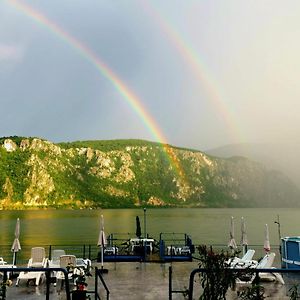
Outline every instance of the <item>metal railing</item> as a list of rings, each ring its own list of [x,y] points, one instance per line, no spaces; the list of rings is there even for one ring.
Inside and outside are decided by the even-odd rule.
[[[70,293],[70,289],[67,270],[63,268],[26,268],[22,267],[12,268],[0,267],[0,272],[3,273],[3,281],[4,283],[7,279],[7,273],[32,272],[44,272],[46,276],[46,300],[50,300],[50,276],[51,272],[55,272],[60,271],[64,274],[65,280],[65,282],[66,300],[71,300]],[[5,295],[6,291],[7,290],[2,287],[2,299],[5,299]]]
[[[51,285],[50,274],[53,272],[61,271],[64,275],[65,279],[65,284],[66,300],[71,300],[71,294],[77,291],[70,291],[70,286],[68,276],[68,271],[63,268],[31,268],[19,267],[15,268],[1,267],[0,272],[3,273],[3,281],[1,282],[6,282],[8,277],[8,273],[33,272],[41,272],[45,273],[46,277],[46,300],[50,300],[50,283]],[[102,270],[95,267],[95,290],[85,290],[86,294],[95,294],[95,300],[101,300],[100,296],[98,292],[99,284],[99,278],[106,292],[106,299],[109,300],[110,292],[106,284],[102,275]],[[6,299],[6,289],[5,285],[2,285],[2,289],[1,291],[2,295],[1,299]]]
[[[98,293],[98,278],[99,278],[106,292],[106,299],[109,300],[110,291],[109,290],[103,278],[102,274],[102,270],[96,267],[95,268],[95,299],[101,299]]]
[[[203,268],[194,269],[190,274],[189,280],[189,284],[188,289],[182,290],[173,290],[172,283],[172,276],[173,272],[172,267],[171,265],[169,268],[169,300],[172,300],[172,295],[176,293],[180,293],[184,295],[187,295],[189,297],[186,299],[192,300],[193,298],[194,291],[195,275],[200,273],[200,274],[209,272],[213,272],[210,270]],[[293,273],[300,274],[300,269],[282,269],[278,268],[258,269],[245,269],[247,270],[240,268],[231,268],[227,270],[231,272],[241,273],[245,273],[245,271],[250,273],[253,274],[255,279],[252,281],[256,283],[256,284],[260,282],[261,281],[259,275],[261,273]]]
[[[17,260],[16,264],[22,266],[28,265],[27,264],[31,254],[32,247],[40,246],[45,248],[47,258],[51,259],[52,250],[57,249],[65,250],[66,254],[72,254],[78,257],[86,258],[92,260],[96,260],[98,255],[99,249],[98,245],[82,244],[78,245],[60,244],[62,245],[56,244],[47,245],[43,244],[37,245],[22,245],[22,251],[16,253],[16,260]],[[12,258],[11,246],[7,245],[0,245],[1,253],[1,257],[3,257],[4,261],[11,262]]]
[[[172,300],[172,294],[177,293],[184,294],[182,295],[186,294],[187,291],[185,290],[173,290],[172,281],[172,275],[173,273],[172,266],[169,266],[169,299]]]

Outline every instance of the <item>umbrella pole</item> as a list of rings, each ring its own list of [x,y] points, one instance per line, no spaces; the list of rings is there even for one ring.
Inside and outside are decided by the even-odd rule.
[[[108,269],[104,269],[104,246],[107,244],[106,239],[104,232],[104,222],[103,215],[101,215],[101,229],[99,237],[98,244],[101,248],[101,268],[100,272],[103,273],[108,273]]]
[[[13,252],[13,260],[12,265],[15,266],[16,265],[17,257],[17,252]],[[10,276],[13,278],[14,274],[14,272],[12,271]]]
[[[16,252],[13,252],[13,260],[12,264],[15,265],[16,263]]]
[[[103,254],[104,256],[103,246],[101,246],[101,266],[102,270],[104,266],[103,259],[104,261]]]
[[[100,271],[103,275],[103,273],[108,273],[108,269],[105,269],[104,266],[104,248],[105,247],[101,246],[101,267]]]

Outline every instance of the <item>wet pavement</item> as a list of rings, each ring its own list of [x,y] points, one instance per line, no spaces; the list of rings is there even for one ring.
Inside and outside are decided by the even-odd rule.
[[[172,288],[176,291],[183,291],[187,289],[189,284],[189,277],[192,270],[198,267],[197,262],[150,263],[136,262],[115,262],[110,263],[104,263],[104,268],[109,271],[103,275],[105,282],[110,291],[109,299],[114,300],[123,300],[121,299],[132,300],[169,299],[169,266],[172,266]],[[26,299],[31,300],[46,299],[46,285],[43,281],[39,286],[35,286],[33,282],[22,282],[16,287],[16,279],[13,279],[13,285],[7,288],[7,299]],[[287,284],[283,285],[276,283],[264,283],[266,299],[290,299],[287,295],[287,291],[295,283],[299,283],[299,279],[293,280],[285,276]],[[61,289],[61,285],[59,282],[56,287],[52,283],[50,289],[50,299],[57,300],[66,300],[65,290]],[[199,277],[195,276],[193,299],[198,299],[201,292],[200,288]],[[87,278],[88,290],[94,290],[95,284],[95,277],[93,271],[93,276]],[[106,299],[106,293],[100,281],[98,291],[101,299]],[[237,300],[237,291],[229,291],[227,299]],[[182,293],[172,293],[172,299],[186,299]],[[97,263],[92,265],[101,268],[101,264]],[[91,299],[95,299],[95,294],[90,294]],[[245,288],[238,285],[237,290]],[[71,289],[75,288],[71,283]]]

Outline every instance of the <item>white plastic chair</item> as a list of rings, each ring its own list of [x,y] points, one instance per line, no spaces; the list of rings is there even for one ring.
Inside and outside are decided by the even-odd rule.
[[[43,268],[47,267],[48,260],[47,259],[45,253],[45,248],[41,247],[33,247],[31,250],[31,256],[28,262],[27,268]],[[38,286],[45,272],[37,271],[26,272],[22,271],[19,275],[16,282],[16,286],[18,286],[21,279],[22,280],[35,280],[35,284]]]
[[[66,255],[65,250],[59,249],[54,249],[51,254],[51,260],[49,260],[49,267],[60,267],[60,256],[65,255]]]
[[[65,250],[57,249],[53,249],[51,255],[51,260],[49,260],[49,268],[59,268],[60,266],[60,256],[65,255]],[[51,277],[55,277],[56,278],[57,273],[56,271],[52,271],[51,273]],[[56,283],[53,284],[56,285]]]
[[[74,255],[61,255],[60,258],[60,268],[63,268],[67,270],[68,272],[68,278],[70,281],[72,278],[75,284],[74,272],[74,268],[75,269],[77,265],[76,262],[76,256]],[[58,280],[62,280],[62,284],[65,279],[65,275],[64,274],[62,271],[58,271],[56,275],[56,279]]]
[[[3,257],[0,257],[0,265],[6,265],[7,263],[8,262],[4,261]]]
[[[45,248],[41,247],[35,247],[31,249],[31,258],[29,259],[28,266],[29,267],[33,268],[36,267],[40,268],[48,266],[47,265],[47,260],[45,252]]]

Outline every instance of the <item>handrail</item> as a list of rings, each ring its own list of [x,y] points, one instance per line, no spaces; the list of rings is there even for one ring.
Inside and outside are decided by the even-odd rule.
[[[98,293],[98,277],[99,277],[106,291],[106,299],[109,300],[110,291],[109,290],[105,282],[101,273],[101,269],[100,271],[99,268],[95,267],[95,299],[99,299],[100,300],[100,297]]]
[[[265,269],[261,268],[262,269],[255,268],[251,269],[247,269],[247,271],[252,273],[255,274],[256,278],[258,277],[259,273],[300,273],[300,269],[284,269],[278,268],[280,269],[274,268],[269,268]],[[204,268],[197,268],[199,269],[195,269],[191,272],[189,280],[188,297],[189,300],[192,300],[193,298],[194,278],[197,273],[205,273],[210,271],[211,272],[213,270],[209,270]],[[226,270],[233,272],[244,272],[245,270],[246,269],[238,268],[229,268]]]
[[[57,271],[55,272],[60,271],[64,273],[65,280],[66,300],[71,300],[70,293],[70,289],[67,270],[63,268],[48,268],[50,267],[44,268],[38,268],[18,267],[14,268],[10,267],[0,267],[0,272],[4,273],[4,281],[6,277],[7,279],[7,272],[45,272],[46,274],[46,300],[49,300],[50,294],[50,272]]]
[[[185,290],[173,290],[172,285],[172,272],[173,274],[172,266],[169,266],[169,300],[172,300],[172,294],[175,293],[180,293],[185,295],[188,292]]]

